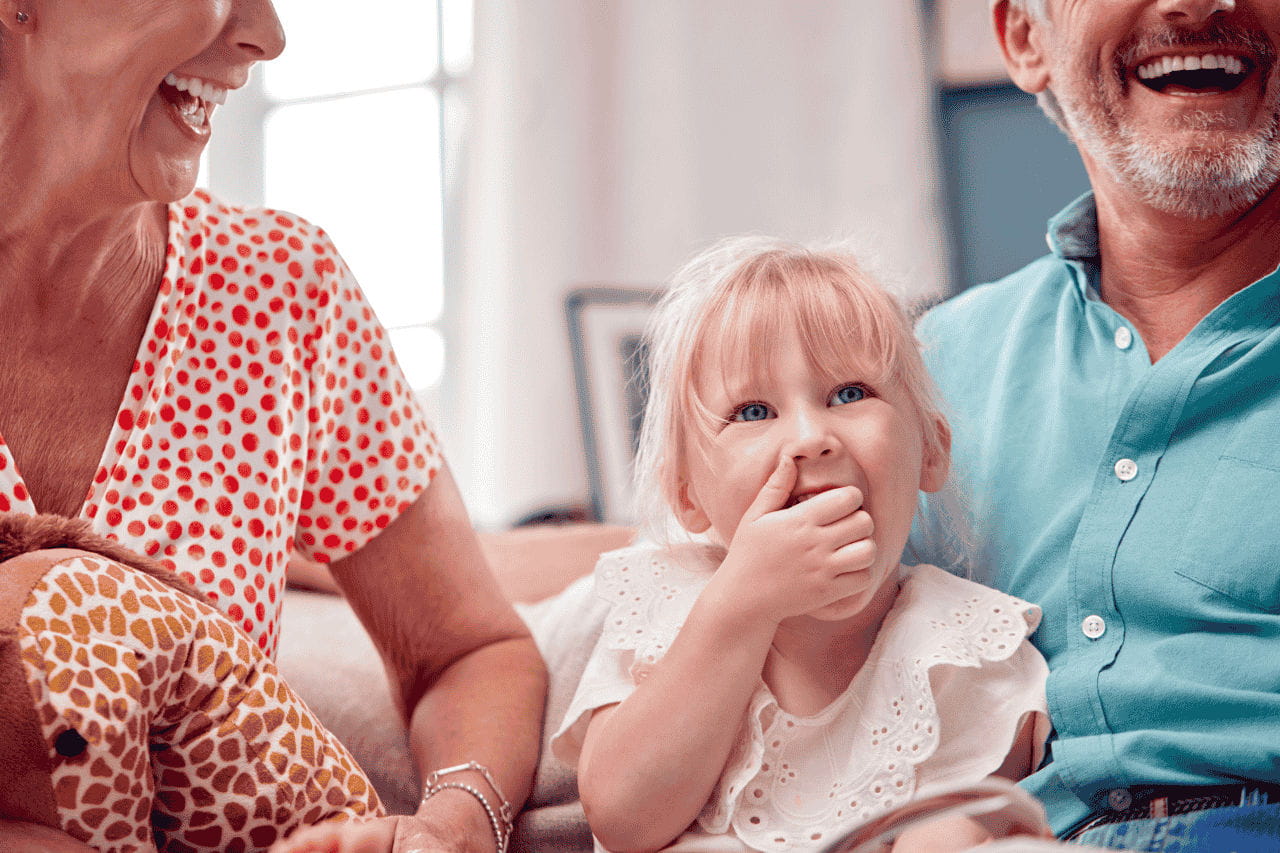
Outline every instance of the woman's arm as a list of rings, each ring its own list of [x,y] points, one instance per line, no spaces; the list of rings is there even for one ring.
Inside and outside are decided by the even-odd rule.
[[[489,768],[514,810],[527,798],[537,757],[546,687],[546,670],[529,633],[501,594],[488,568],[451,474],[443,466],[425,493],[381,533],[355,553],[334,563],[330,570],[381,653],[398,702],[409,723],[412,747],[423,779],[430,771],[475,761]],[[495,850],[489,819],[477,799],[465,791],[448,789],[425,801],[416,814],[424,842],[434,839],[440,849]],[[446,778],[481,790],[496,811],[500,802],[481,774],[467,770]]]
[[[0,818],[0,849],[12,853],[94,853],[93,848],[56,829],[36,824],[9,820]]]

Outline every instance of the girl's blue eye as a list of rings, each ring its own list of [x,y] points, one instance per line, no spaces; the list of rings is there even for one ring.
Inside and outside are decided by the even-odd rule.
[[[770,407],[762,403],[748,403],[738,408],[732,415],[731,420],[742,422],[747,422],[764,420],[774,416]]]
[[[855,384],[843,386],[835,391],[829,401],[828,405],[835,406],[859,401],[868,396],[867,391],[863,386]]]

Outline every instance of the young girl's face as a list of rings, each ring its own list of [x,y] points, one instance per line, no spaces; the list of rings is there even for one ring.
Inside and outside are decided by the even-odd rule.
[[[741,519],[784,454],[796,460],[796,479],[787,507],[828,489],[851,485],[863,492],[863,507],[873,519],[876,556],[864,593],[810,615],[841,619],[857,613],[894,576],[909,533],[920,490],[937,491],[945,481],[948,459],[926,459],[921,420],[901,386],[872,379],[871,360],[863,370],[855,353],[837,381],[810,363],[795,328],[784,329],[775,345],[752,349],[754,362],[727,363],[715,346],[707,348],[695,381],[700,396],[714,414],[723,419],[708,439],[689,448],[680,493],[681,522],[694,533],[709,530],[723,545],[730,546]]]

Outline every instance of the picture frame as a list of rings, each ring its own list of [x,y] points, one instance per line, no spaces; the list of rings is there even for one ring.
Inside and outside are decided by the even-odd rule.
[[[588,485],[589,506],[594,520],[615,524],[632,524],[636,521],[633,504],[632,470],[648,388],[647,361],[644,333],[651,311],[663,292],[657,288],[613,286],[580,287],[568,293],[565,303]]]

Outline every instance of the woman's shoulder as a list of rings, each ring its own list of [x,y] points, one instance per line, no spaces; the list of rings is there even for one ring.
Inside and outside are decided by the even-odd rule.
[[[215,262],[224,262],[229,258],[241,263],[254,263],[262,267],[300,265],[294,268],[295,278],[310,272],[324,273],[336,270],[339,260],[333,241],[324,229],[298,214],[274,208],[237,205],[224,200],[205,189],[197,189],[185,198],[170,205],[170,242],[181,244],[170,248],[196,249],[212,255],[222,255]]]
[[[287,304],[296,304],[295,319],[315,320],[335,309],[327,307],[345,303],[364,303],[365,298],[328,234],[310,221],[289,211],[231,204],[200,188],[185,198],[170,205],[169,251],[174,279],[185,278],[197,287],[211,287],[219,291],[221,301],[259,302],[258,297],[277,302],[274,313],[283,316],[291,312],[280,310]]]

